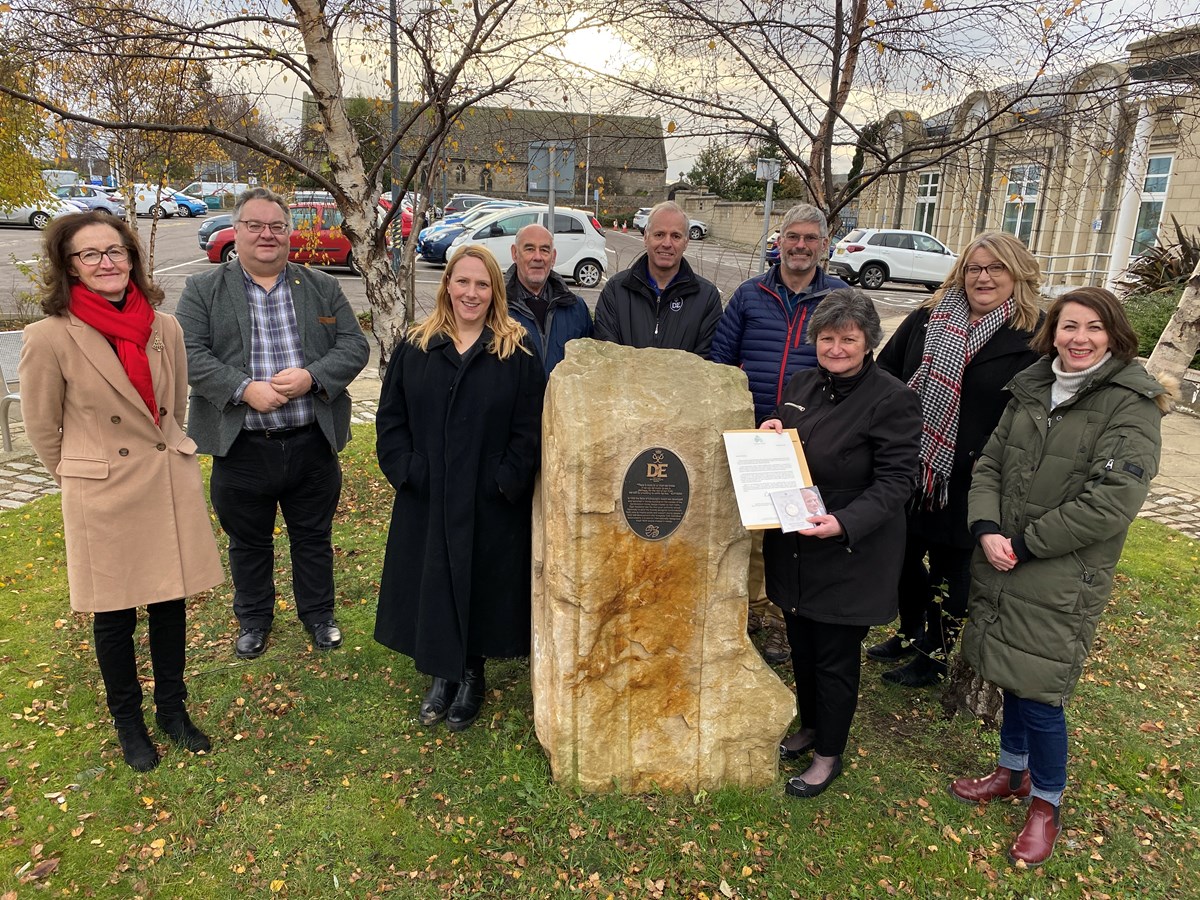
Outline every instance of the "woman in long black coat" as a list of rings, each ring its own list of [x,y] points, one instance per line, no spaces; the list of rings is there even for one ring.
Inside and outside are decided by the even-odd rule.
[[[518,657],[529,653],[532,489],[540,458],[540,426],[544,384],[544,370],[527,345],[525,329],[508,315],[503,276],[494,258],[485,248],[465,247],[446,266],[433,311],[398,347],[385,376],[376,423],[379,466],[397,491],[381,581],[375,636],[379,642],[413,658],[417,669],[434,677],[418,713],[423,725],[446,719],[450,730],[464,730],[478,717],[485,691],[484,661],[488,657]]]
[[[967,529],[967,500],[973,468],[1009,400],[1008,381],[1039,358],[1029,344],[1039,320],[1040,269],[1035,258],[1021,242],[1006,233],[985,233],[975,238],[958,259],[942,288],[927,302],[908,316],[879,354],[878,365],[913,388],[921,399],[924,423],[921,457],[922,477],[909,514],[907,548],[899,586],[900,633],[866,650],[869,658],[882,662],[897,662],[915,652],[911,662],[883,674],[883,680],[911,688],[937,683],[946,673],[945,658],[967,614],[969,565],[974,543]],[[934,603],[934,588],[946,584],[943,602]]]
[[[764,556],[768,593],[783,610],[791,646],[801,728],[781,743],[781,757],[791,759],[813,749],[813,764],[799,777],[789,779],[787,794],[797,797],[816,797],[837,777],[857,702],[860,671],[860,647],[871,626],[890,622],[896,615],[898,578],[905,544],[904,508],[915,487],[921,422],[918,398],[909,388],[874,364],[871,353],[883,336],[874,304],[861,291],[845,288],[832,291],[812,313],[808,333],[817,350],[818,368],[800,371],[790,379],[774,417],[763,422],[762,429],[797,428],[814,483],[824,498],[827,514],[808,517],[814,527],[801,532],[767,531],[764,536]]]

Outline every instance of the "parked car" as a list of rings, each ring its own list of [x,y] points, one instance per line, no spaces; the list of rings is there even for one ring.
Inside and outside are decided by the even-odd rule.
[[[0,223],[29,225],[38,230],[43,230],[52,219],[88,209],[87,207],[74,201],[47,194],[45,196],[27,204],[16,206],[0,206]]]
[[[356,273],[359,271],[355,263],[348,238],[343,233],[341,227],[344,219],[340,211],[333,204],[305,203],[291,205],[292,229],[290,237],[289,261],[304,264],[345,267]],[[237,256],[234,241],[235,229],[231,226],[212,233],[205,247],[208,260],[215,263],[223,262]]]
[[[851,284],[860,283],[863,288],[877,289],[887,282],[920,284],[933,291],[942,284],[954,263],[956,255],[938,240],[925,232],[917,231],[878,229],[854,229],[835,245],[829,268],[832,273],[841,277]]]
[[[208,219],[199,226],[198,233],[198,238],[200,249],[205,251],[210,237],[214,232],[232,227],[232,214],[220,214]]]
[[[768,268],[778,264],[780,260],[780,252],[779,243],[780,231],[777,229],[770,233],[767,239],[765,258]]]
[[[206,216],[208,212],[208,205],[201,199],[176,191],[168,195],[177,204],[179,216],[186,218]]]
[[[701,240],[706,237],[709,229],[707,224],[701,220],[689,218],[689,227],[688,236],[690,240]],[[644,235],[652,207],[644,207],[638,209],[633,218],[632,224]]]
[[[428,262],[445,264],[447,257],[447,252],[452,242],[467,228],[499,211],[529,205],[520,201],[488,201],[465,212],[446,216],[443,220],[418,232],[418,239],[416,251],[420,258]]]
[[[110,193],[96,186],[79,183],[61,186],[54,190],[55,196],[82,204],[89,210],[93,209],[103,211],[120,218],[125,218],[126,210],[123,197],[119,194]]]
[[[593,287],[599,283],[606,269],[606,244],[598,224],[590,212],[556,206],[554,216],[554,243],[557,254],[555,271],[584,287]],[[497,212],[470,226],[452,242],[449,253],[453,254],[461,245],[476,244],[486,247],[499,261],[511,260],[511,248],[520,229],[529,224],[547,225],[549,211],[547,206],[528,206]]]
[[[172,198],[174,192],[171,188],[160,187],[142,183],[133,184],[131,195],[132,201],[135,205],[136,215],[156,218],[169,218],[175,216],[178,212],[178,206]]]
[[[454,213],[465,211],[473,207],[493,199],[483,195],[471,194],[461,194],[455,193],[450,199],[443,208],[444,213],[448,215]]]
[[[204,181],[192,181],[181,190],[183,194],[202,199],[210,209],[220,209],[224,206],[231,207],[236,200],[237,196],[250,188],[249,183],[232,182]]]

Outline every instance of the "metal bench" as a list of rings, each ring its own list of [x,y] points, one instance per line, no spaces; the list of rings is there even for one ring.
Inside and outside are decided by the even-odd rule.
[[[0,398],[0,434],[5,452],[13,450],[9,422],[10,411],[12,404],[20,402],[19,385],[15,378],[23,339],[23,331],[0,331],[0,383],[3,387],[4,396]],[[11,389],[9,384],[16,385],[16,389]]]

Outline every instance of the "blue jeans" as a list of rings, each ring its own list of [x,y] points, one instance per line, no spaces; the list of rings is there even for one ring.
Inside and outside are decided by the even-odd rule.
[[[1029,770],[1032,783],[1032,796],[1040,798],[1055,806],[1059,805],[1066,784],[1067,732],[1063,706],[1053,706],[1018,697],[1006,690],[1003,694],[1004,703],[1003,718],[1000,733],[1000,766],[1016,771]]]

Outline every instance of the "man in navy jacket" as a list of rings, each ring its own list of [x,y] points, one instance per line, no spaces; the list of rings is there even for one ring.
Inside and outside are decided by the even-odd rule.
[[[513,262],[506,275],[506,293],[510,315],[524,326],[530,335],[530,340],[544,366],[547,378],[555,365],[563,359],[566,343],[572,339],[592,337],[593,329],[590,313],[582,297],[570,291],[562,277],[553,270],[556,258],[552,234],[541,225],[532,224],[521,228],[511,249]]]
[[[802,203],[787,211],[780,232],[780,263],[764,274],[745,281],[736,289],[717,327],[710,354],[712,361],[740,367],[746,372],[758,422],[770,417],[780,402],[786,381],[797,371],[817,366],[815,348],[806,341],[807,322],[814,308],[831,290],[848,286],[840,279],[827,275],[820,264],[827,258],[829,241],[826,217],[817,207]]]
[[[710,359],[716,362],[741,367],[746,373],[754,402],[757,424],[772,416],[780,402],[786,382],[796,371],[817,366],[815,347],[806,341],[807,324],[813,310],[831,290],[848,286],[841,280],[827,275],[821,265],[827,258],[829,243],[826,215],[813,206],[802,202],[786,212],[780,231],[780,264],[738,286],[724,311],[712,343]],[[749,589],[751,630],[758,620],[770,630],[764,645],[764,657],[774,665],[789,659],[790,652],[780,611],[762,592],[761,532],[756,532],[752,557]]]

